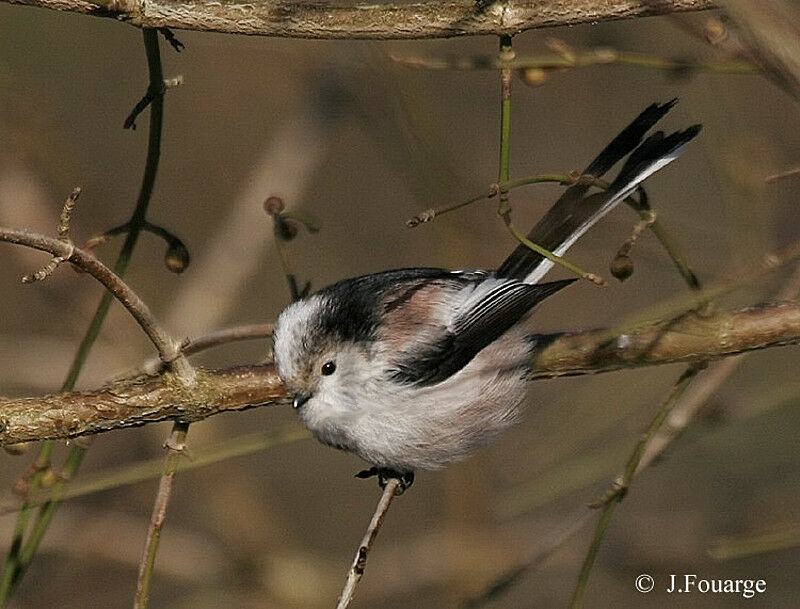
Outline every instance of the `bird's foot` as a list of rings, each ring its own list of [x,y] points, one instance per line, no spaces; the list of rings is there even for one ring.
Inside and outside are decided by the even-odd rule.
[[[377,476],[379,485],[381,489],[385,489],[387,484],[390,479],[397,479],[399,482],[395,494],[400,495],[413,485],[414,479],[414,471],[402,472],[388,468],[381,468],[374,466],[356,473],[357,478],[369,478],[373,476]]]

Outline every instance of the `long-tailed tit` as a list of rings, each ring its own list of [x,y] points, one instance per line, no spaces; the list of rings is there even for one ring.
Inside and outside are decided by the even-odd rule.
[[[356,454],[374,466],[367,473],[400,477],[406,485],[412,483],[414,470],[437,468],[465,457],[509,426],[517,418],[518,406],[526,395],[526,381],[538,339],[527,323],[536,304],[574,281],[538,283],[554,263],[520,244],[496,271],[449,271],[436,268],[412,268],[387,271],[340,281],[287,307],[279,316],[274,333],[274,356],[278,374],[294,398],[294,407],[302,420],[321,442]],[[674,101],[649,106],[590,163],[583,173],[598,178],[627,155],[631,154],[608,190],[588,196],[589,181],[580,181],[568,188],[527,237],[560,256],[585,232],[639,186],[643,180],[675,159],[700,129],[699,124],[666,136],[659,130],[642,141],[647,131],[674,105]]]

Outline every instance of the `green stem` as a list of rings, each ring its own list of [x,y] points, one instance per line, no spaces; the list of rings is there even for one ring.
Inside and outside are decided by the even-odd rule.
[[[42,505],[30,534],[19,555],[19,567],[15,577],[14,586],[18,582],[31,562],[44,536],[57,508],[60,504],[59,491],[67,481],[71,479],[77,471],[86,452],[85,448],[76,446],[71,450],[59,475],[59,480],[53,488],[53,498]]]
[[[601,286],[606,284],[605,280],[597,274],[586,271],[568,260],[551,252],[545,248],[533,242],[517,229],[510,218],[510,214],[505,214],[503,217],[505,223],[511,233],[520,243],[549,260],[567,269],[577,275],[581,278]]]
[[[599,285],[606,283],[598,276],[584,270],[527,239],[514,225],[511,219],[511,208],[509,194],[510,188],[541,181],[549,181],[554,176],[540,176],[510,181],[510,147],[511,125],[511,89],[512,73],[510,68],[502,68],[501,73],[501,115],[500,138],[500,153],[498,179],[499,198],[498,213],[513,236],[522,244],[553,262],[561,265],[581,277]],[[500,58],[502,62],[513,58],[512,40],[510,36],[502,36],[500,40]]]
[[[115,273],[120,276],[124,275],[141,231],[154,186],[160,157],[160,148],[163,119],[163,74],[156,30],[144,29],[143,34],[149,73],[149,90],[154,93],[150,108],[150,119],[147,158],[141,186],[136,206],[128,224],[130,228],[114,266]],[[0,581],[0,608],[5,606],[8,599],[32,560],[60,502],[54,489],[53,499],[41,506],[28,539],[22,544],[32,508],[26,504],[19,514],[11,547]],[[99,334],[113,299],[111,292],[105,292],[78,349],[66,378],[61,387],[61,392],[72,390]],[[36,472],[29,481],[31,488],[38,488],[44,474],[50,466],[53,441],[46,441],[41,446],[36,462]],[[76,444],[71,450],[65,462],[61,476],[65,479],[72,477],[78,470],[86,449]],[[57,485],[64,484],[60,480]]]
[[[510,168],[510,146],[511,124],[511,91],[512,73],[510,68],[505,68],[501,70],[501,113],[499,169],[498,182],[505,182],[509,180]],[[513,57],[512,42],[511,36],[505,35],[500,37],[500,58]]]
[[[152,195],[160,158],[160,149],[163,119],[163,78],[157,34],[155,30],[144,29],[143,34],[149,72],[149,88],[155,93],[150,106],[150,116],[147,157],[141,186],[136,206],[129,221],[124,225],[128,229],[125,240],[113,268],[114,272],[119,276],[124,276],[141,231],[146,223],[145,217]],[[114,298],[110,292],[105,292],[76,354],[66,380],[61,391],[68,391],[73,388],[91,350],[98,336]]]
[[[489,200],[497,196],[503,191],[510,191],[521,186],[537,183],[557,182],[564,185],[574,183],[575,178],[568,174],[541,174],[514,180],[510,180],[491,185],[488,191],[467,200],[459,202],[450,206],[438,209],[430,209],[422,212],[406,221],[406,225],[411,228],[430,221],[439,216],[485,200]]]
[[[590,574],[598,552],[614,511],[623,498],[640,462],[647,446],[663,423],[669,413],[685,390],[702,368],[693,366],[684,371],[665,400],[636,446],[627,463],[623,475],[616,485],[612,494],[604,499],[602,506],[602,511],[591,543],[580,572],[570,605],[570,609],[580,609],[583,604],[583,599]]]
[[[649,228],[657,238],[673,262],[676,268],[687,284],[692,290],[700,290],[701,284],[697,276],[686,262],[680,250],[658,219]]]

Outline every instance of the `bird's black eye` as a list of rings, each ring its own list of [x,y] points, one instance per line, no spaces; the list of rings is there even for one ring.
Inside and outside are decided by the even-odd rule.
[[[322,365],[321,369],[321,373],[326,376],[330,375],[334,373],[336,369],[336,364],[332,361],[328,361]]]

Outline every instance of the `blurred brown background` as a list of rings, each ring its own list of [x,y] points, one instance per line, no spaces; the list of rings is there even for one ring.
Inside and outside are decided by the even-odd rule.
[[[191,267],[178,278],[164,270],[162,242],[144,234],[127,279],[176,334],[195,336],[221,327],[273,320],[289,299],[262,201],[273,193],[319,219],[320,234],[303,234],[288,247],[295,272],[318,287],[346,276],[403,266],[492,267],[514,246],[491,203],[479,204],[410,231],[403,220],[423,209],[458,202],[482,192],[497,177],[498,77],[493,71],[424,71],[396,65],[389,56],[495,54],[496,38],[408,42],[337,42],[264,39],[176,32],[187,47],[180,55],[161,45],[166,77],[182,74],[186,83],[167,94],[162,162],[149,217],[183,237],[194,257]],[[616,513],[589,583],[587,607],[796,607],[800,592],[798,547],[721,561],[707,553],[719,540],[800,528],[797,353],[790,347],[752,354],[659,463],[641,475]],[[414,487],[393,506],[356,596],[355,607],[450,607],[473,596],[502,571],[520,562],[606,489],[682,368],[670,367],[535,383],[524,422],[467,462],[441,472],[420,474]],[[800,163],[798,103],[763,77],[707,73],[676,75],[659,70],[609,65],[570,70],[533,89],[514,78],[512,176],[580,169],[646,104],[681,97],[663,124],[670,130],[701,121],[705,129],[682,158],[648,182],[652,202],[703,281],[735,276],[738,268],[797,237],[796,178],[765,185],[764,177]],[[127,219],[135,201],[146,151],[147,115],[140,116],[136,132],[121,130],[123,119],[147,86],[146,66],[140,31],[111,21],[0,4],[0,223],[54,233],[63,199],[76,184],[84,188],[72,229],[79,242]],[[157,565],[151,607],[332,607],[377,498],[375,482],[355,480],[359,460],[307,440],[179,475]],[[15,607],[127,607],[132,603],[136,570],[156,486],[155,480],[72,500],[62,507],[14,602]],[[0,393],[35,396],[58,389],[102,290],[94,281],[62,268],[45,283],[21,287],[18,278],[46,261],[40,254],[5,245],[0,248]],[[633,252],[637,270],[629,281],[602,289],[580,283],[543,306],[537,316],[542,332],[610,324],[686,288],[652,235],[645,235]],[[664,57],[720,57],[669,17],[519,34],[513,44],[518,55],[543,53],[546,38],[557,36],[580,50],[602,45]],[[592,532],[586,527],[488,607],[565,607]],[[137,366],[152,350],[126,313],[115,306],[78,386],[88,389]],[[160,454],[169,424],[98,436],[82,471],[109,469]],[[290,410],[258,409],[193,424],[189,443],[199,452],[241,434],[294,422]],[[635,222],[633,213],[621,208],[583,239],[570,257],[601,274]],[[666,595],[669,573],[767,579],[767,593],[748,600],[736,595]],[[557,186],[536,186],[514,192],[515,221],[529,226],[559,194]],[[205,366],[261,361],[270,347],[264,342],[222,348],[197,358]],[[736,293],[726,305],[768,300],[785,278],[786,269]],[[31,454],[5,457],[0,487],[8,489],[30,463]],[[640,572],[655,576],[657,589],[646,597],[633,588]],[[9,543],[15,515],[0,518],[0,544]],[[701,27],[712,13],[682,18]],[[117,244],[100,250],[111,261]]]

